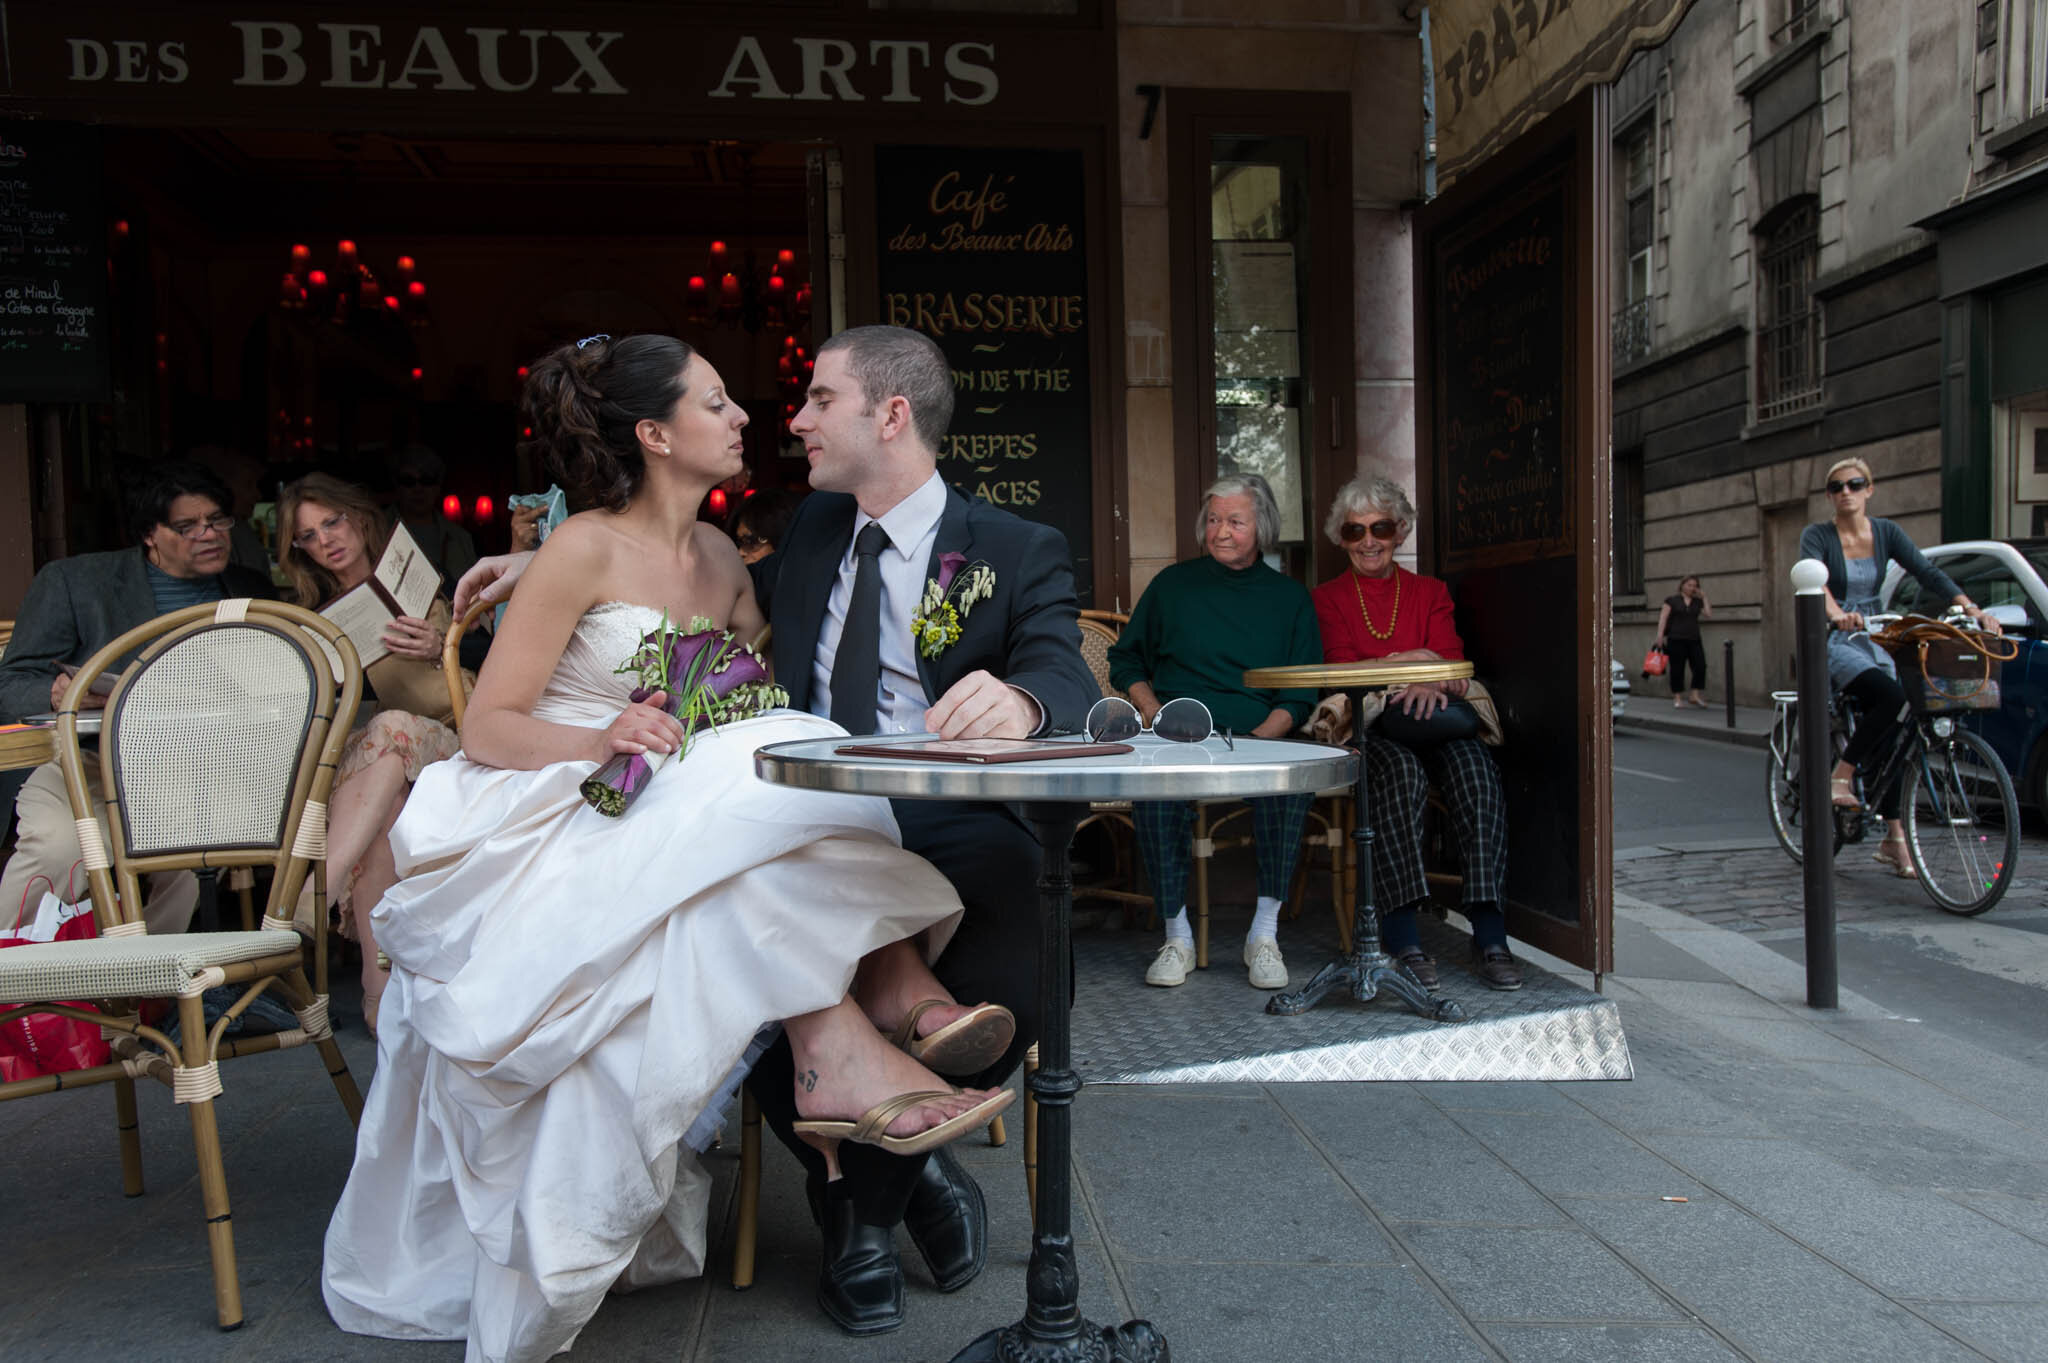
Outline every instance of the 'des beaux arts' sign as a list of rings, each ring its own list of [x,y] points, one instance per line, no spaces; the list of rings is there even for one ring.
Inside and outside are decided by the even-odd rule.
[[[642,119],[664,116],[744,117],[754,123],[800,122],[825,110],[899,120],[938,111],[1016,116],[1072,116],[1078,83],[1098,79],[1103,45],[1079,29],[954,35],[837,22],[832,15],[793,14],[771,26],[706,26],[691,6],[529,5],[497,15],[463,14],[424,6],[277,4],[258,9],[192,0],[177,5],[87,6],[50,0],[9,0],[0,36],[0,99],[88,110],[93,119],[170,115],[235,123],[293,114],[311,118],[378,117],[401,111],[412,127],[475,126],[536,113],[568,125],[647,129]]]
[[[887,146],[876,148],[876,173],[881,321],[922,331],[941,345],[955,373],[955,414],[940,454],[940,471],[956,489],[1062,530],[1070,542],[1082,602],[1092,600],[1092,418],[1083,158],[1076,150]]]

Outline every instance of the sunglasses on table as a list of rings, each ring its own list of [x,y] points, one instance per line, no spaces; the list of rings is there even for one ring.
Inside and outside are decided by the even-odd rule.
[[[1392,519],[1380,519],[1367,524],[1348,520],[1339,529],[1339,538],[1345,544],[1352,544],[1361,540],[1368,534],[1380,541],[1393,541],[1397,536],[1399,528],[1398,522]]]
[[[1845,490],[1856,492],[1860,492],[1871,486],[1868,477],[1856,476],[1845,480],[1828,480],[1825,484],[1825,490],[1830,495],[1838,494]]]
[[[1091,742],[1122,742],[1144,733],[1172,742],[1199,743],[1211,737],[1221,737],[1227,749],[1234,750],[1231,733],[1215,729],[1210,711],[1201,701],[1186,697],[1169,700],[1157,711],[1151,724],[1145,724],[1135,706],[1127,700],[1114,696],[1101,698],[1089,709],[1084,724],[1084,731]]]

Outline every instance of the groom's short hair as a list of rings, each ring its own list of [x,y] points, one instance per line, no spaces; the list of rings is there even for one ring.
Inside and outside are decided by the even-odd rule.
[[[921,439],[936,452],[948,429],[954,406],[954,387],[950,367],[941,349],[926,335],[902,327],[871,325],[851,328],[834,335],[820,347],[819,354],[837,350],[847,351],[847,368],[859,385],[868,408],[900,394],[910,404],[913,426]]]

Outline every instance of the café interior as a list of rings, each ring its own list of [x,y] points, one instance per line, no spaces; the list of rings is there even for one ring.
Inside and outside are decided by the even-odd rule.
[[[809,177],[821,153],[800,143],[488,140],[256,127],[166,129],[106,128],[104,145],[113,400],[63,409],[62,553],[117,547],[117,450],[229,451],[252,504],[273,501],[278,484],[315,467],[388,494],[394,458],[413,445],[431,447],[446,465],[442,515],[463,525],[485,554],[507,547],[509,495],[545,489],[548,477],[523,450],[517,402],[526,364],[549,347],[591,331],[679,333],[694,338],[750,414],[745,484],[714,490],[704,512],[716,518],[750,489],[804,486],[805,467],[783,424],[799,403],[815,329]]]

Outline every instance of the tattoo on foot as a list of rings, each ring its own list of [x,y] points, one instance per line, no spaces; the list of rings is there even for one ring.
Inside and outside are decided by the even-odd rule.
[[[814,1070],[807,1070],[797,1076],[797,1081],[807,1093],[814,1091],[818,1080],[818,1073]]]

